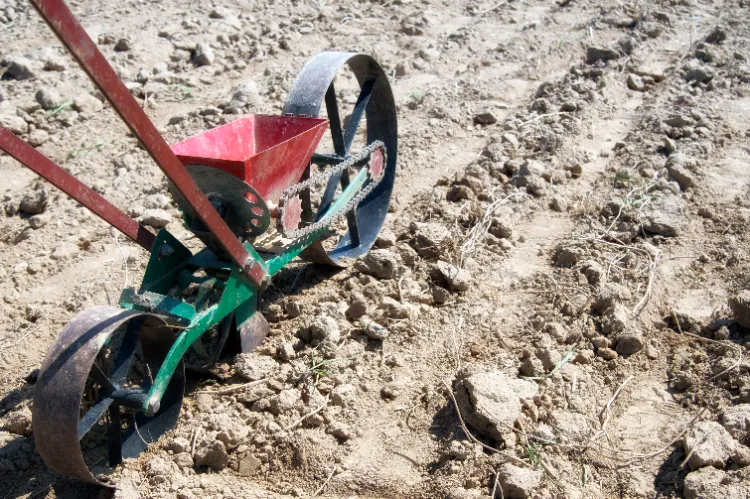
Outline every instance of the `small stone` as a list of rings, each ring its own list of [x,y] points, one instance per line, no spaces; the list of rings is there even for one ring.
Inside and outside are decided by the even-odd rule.
[[[513,427],[522,410],[521,400],[532,397],[538,392],[537,384],[531,381],[511,377],[499,371],[494,371],[472,375],[459,382],[456,389],[456,399],[467,423],[486,436],[501,441],[513,431],[508,428]]]
[[[132,48],[131,47],[130,41],[126,38],[120,38],[117,42],[114,47],[114,50],[118,52],[123,52],[128,51]]]
[[[44,144],[48,141],[50,137],[48,132],[44,130],[40,129],[34,129],[29,135],[27,142],[33,147],[38,147]]]
[[[359,321],[360,326],[366,335],[370,338],[376,340],[381,341],[387,338],[390,334],[388,329],[366,316],[362,316]]]
[[[43,184],[38,188],[25,194],[22,199],[19,208],[19,212],[30,214],[40,214],[44,212],[47,207],[49,199],[49,195],[47,189]]]
[[[95,114],[103,109],[103,103],[97,98],[85,92],[80,95],[76,96],[73,101],[73,108],[77,111],[86,114]]]
[[[627,84],[630,89],[635,91],[642,92],[646,90],[646,86],[641,77],[636,74],[630,73],[627,78]]]
[[[354,320],[358,319],[367,313],[367,305],[364,299],[354,299],[347,309],[345,313],[346,317],[350,320]]]
[[[432,296],[434,304],[444,304],[450,297],[450,292],[446,289],[440,286],[434,286],[432,289]]]
[[[238,87],[236,91],[233,94],[229,106],[238,108],[247,107],[254,109],[262,106],[263,102],[257,83],[253,80],[249,80]]]
[[[21,56],[10,56],[5,58],[5,62],[7,67],[6,72],[8,75],[17,80],[28,80],[36,77],[35,71],[31,68],[33,67],[31,60]]]
[[[401,259],[399,255],[389,250],[382,249],[380,250],[372,250],[354,264],[355,269],[362,272],[380,279],[394,279],[403,273],[403,267],[401,263]]]
[[[172,217],[167,211],[160,209],[147,209],[141,217],[141,221],[145,224],[157,228],[161,228],[166,226],[172,221]]]
[[[634,331],[630,331],[624,332],[617,336],[616,341],[616,351],[619,355],[626,356],[632,355],[644,348],[644,339],[642,333],[639,331]]]
[[[256,474],[260,468],[262,463],[259,459],[252,454],[247,454],[239,460],[238,467],[238,474],[241,476],[251,476]]]
[[[726,40],[727,37],[726,30],[723,26],[716,26],[704,39],[705,43],[715,44],[719,44]]]
[[[698,66],[693,66],[688,68],[683,75],[684,79],[689,82],[703,83],[707,83],[713,79],[715,75],[711,69]]]
[[[229,457],[224,443],[216,439],[214,442],[208,445],[202,446],[196,449],[194,460],[197,467],[206,466],[216,470],[224,469],[229,462]]]
[[[285,302],[284,307],[286,313],[289,318],[294,318],[299,317],[302,313],[302,308],[300,303],[294,300],[290,300]]]
[[[675,180],[683,191],[695,186],[697,183],[695,175],[687,168],[688,160],[683,154],[672,154],[667,160],[665,166],[671,179]]]
[[[593,361],[594,355],[593,351],[589,350],[585,350],[577,353],[575,358],[574,358],[573,362],[577,364],[586,365],[591,364]]]
[[[727,431],[736,439],[739,441],[745,441],[746,439],[750,439],[750,404],[746,403],[736,405],[725,410],[722,416],[722,424]]]
[[[736,465],[745,465],[750,464],[750,450],[734,440],[727,430],[718,423],[713,421],[703,421],[696,423],[688,432],[683,442],[684,452],[690,456],[688,463],[692,471],[707,466],[722,468],[731,459]]]
[[[8,112],[0,112],[0,124],[6,128],[11,132],[17,135],[21,135],[28,132],[28,123],[21,117],[14,113],[12,114]]]
[[[213,50],[208,43],[198,43],[195,48],[195,52],[194,59],[195,64],[199,66],[205,66],[213,64],[215,61],[215,54]]]
[[[666,237],[674,237],[680,234],[682,217],[681,208],[681,199],[675,195],[667,195],[658,201],[642,211],[641,215],[643,220],[643,230],[648,233],[660,235]]]
[[[497,123],[497,119],[492,113],[488,112],[482,112],[475,115],[473,120],[475,125],[488,125],[492,124]]]
[[[43,109],[48,110],[54,109],[62,104],[62,99],[59,93],[55,89],[51,88],[42,88],[37,91],[35,95],[36,101],[41,105]]]
[[[471,273],[467,270],[459,268],[445,261],[439,260],[436,265],[436,268],[442,277],[448,284],[450,290],[462,292],[468,290],[471,283],[472,277]]]
[[[539,487],[544,474],[543,469],[535,469],[518,467],[510,463],[505,463],[498,470],[500,483],[504,497],[510,499],[525,499],[534,496],[534,491]]]
[[[586,64],[593,64],[599,61],[606,61],[618,59],[620,56],[619,52],[610,48],[601,47],[595,46],[588,46],[586,54]]]
[[[336,320],[329,316],[325,315],[319,315],[314,317],[310,328],[311,339],[321,341],[327,340],[335,344],[339,342],[341,338],[341,334],[339,326]]]
[[[607,361],[615,360],[618,357],[617,352],[609,348],[598,348],[596,354],[597,356]]]
[[[564,325],[556,322],[554,322],[545,324],[545,332],[546,332],[555,339],[561,342],[566,340],[568,336],[568,332]]]

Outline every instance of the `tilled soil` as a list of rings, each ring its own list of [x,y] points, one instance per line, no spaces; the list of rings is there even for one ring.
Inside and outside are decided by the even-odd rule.
[[[750,336],[748,266],[748,119],[750,115],[750,34],[746,2],[659,1],[655,2],[522,1],[490,2],[268,2],[80,2],[70,6],[171,144],[250,113],[278,114],[303,63],[321,50],[362,51],[375,57],[389,74],[399,113],[398,171],[391,212],[373,252],[342,272],[296,262],[264,294],[263,313],[271,323],[271,335],[254,353],[227,359],[209,375],[191,375],[179,426],[138,458],[112,470],[96,467],[119,490],[109,493],[53,476],[35,453],[30,415],[35,372],[62,326],[86,307],[116,302],[121,290],[138,284],[149,255],[4,154],[0,156],[4,210],[0,218],[0,397],[0,489],[4,497],[357,497],[361,498],[598,497],[750,498]],[[162,175],[36,14],[21,0],[0,0],[0,122],[134,217],[166,228],[194,248]],[[341,75],[339,89],[352,89],[352,76]],[[357,94],[342,92],[342,101],[351,107]]]

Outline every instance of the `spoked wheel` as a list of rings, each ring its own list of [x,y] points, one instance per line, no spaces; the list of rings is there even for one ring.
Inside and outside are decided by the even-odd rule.
[[[364,54],[336,52],[323,52],[309,61],[298,76],[284,108],[284,113],[318,118],[325,102],[332,144],[328,145],[321,143],[302,179],[311,176],[313,166],[320,168],[332,167],[359,151],[353,148],[361,128],[366,127],[366,145],[381,140],[385,146],[387,159],[383,178],[377,187],[347,216],[346,227],[334,232],[335,241],[315,241],[302,255],[307,260],[339,267],[347,266],[352,260],[366,253],[374,243],[387,214],[396,171],[397,149],[397,119],[394,101],[387,77],[375,60]],[[331,205],[339,188],[345,188],[349,183],[349,173],[345,171],[331,177],[325,189],[319,193],[302,192],[302,225],[319,220]],[[341,112],[333,80],[344,64],[348,64],[359,85],[359,94],[345,124],[341,122],[348,116]],[[317,209],[312,205],[318,203]]]
[[[135,457],[177,423],[182,403],[185,382],[184,367],[180,362],[155,414],[149,417],[141,410],[152,381],[173,342],[173,335],[158,316],[106,306],[93,308],[83,312],[66,325],[45,359],[36,387],[33,409],[33,426],[37,449],[48,466],[60,475],[102,485],[88,469],[108,461],[114,467],[125,458]]]

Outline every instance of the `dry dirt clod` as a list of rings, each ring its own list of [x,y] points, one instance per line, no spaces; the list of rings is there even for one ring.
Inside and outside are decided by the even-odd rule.
[[[593,64],[599,61],[608,61],[617,59],[621,56],[618,51],[611,48],[596,46],[588,46],[586,53],[586,64]]]
[[[6,414],[0,422],[0,427],[9,432],[15,434],[25,436],[31,435],[32,429],[32,417],[31,410],[25,405],[17,409]]]
[[[422,223],[420,222],[413,222],[410,227],[412,235],[411,245],[418,254],[424,258],[433,259],[440,257],[443,252],[445,243],[450,240],[451,234],[447,227],[439,223],[433,222]]]
[[[521,400],[532,397],[537,393],[538,389],[535,382],[513,378],[499,371],[494,371],[469,376],[458,383],[456,390],[456,398],[463,417],[467,423],[484,435],[497,440],[506,440],[515,441],[515,436],[511,429],[521,412]]]
[[[211,443],[201,446],[197,448],[194,456],[195,466],[201,467],[206,466],[216,470],[224,469],[229,462],[229,454],[228,454],[224,443],[218,440],[216,440]]]
[[[141,217],[141,221],[145,224],[157,228],[161,228],[166,226],[172,221],[172,217],[167,211],[160,209],[150,209],[145,211]]]
[[[616,351],[619,355],[626,356],[632,355],[643,349],[644,345],[644,340],[643,335],[640,331],[630,330],[631,331],[626,331],[620,334],[616,337]]]
[[[339,342],[341,338],[341,332],[337,321],[333,318],[327,315],[318,315],[314,317],[310,326],[310,336],[312,340],[322,341],[326,340],[334,344]]]
[[[632,295],[627,287],[617,283],[605,283],[600,286],[599,291],[593,304],[593,307],[597,312],[602,313],[611,308],[616,304],[621,302],[630,300]]]
[[[741,442],[750,439],[750,404],[739,404],[725,410],[722,416],[722,424],[727,431],[736,439]]]
[[[468,270],[459,268],[454,265],[444,261],[440,260],[436,264],[436,269],[439,273],[439,275],[447,284],[449,289],[461,292],[466,291],[469,289],[472,279],[472,275]]]
[[[49,194],[46,186],[43,185],[38,188],[25,194],[22,199],[18,210],[23,213],[34,214],[41,214],[47,207],[49,199]]]
[[[501,465],[499,470],[500,484],[505,498],[512,499],[524,499],[532,497],[535,491],[539,486],[545,471],[519,467],[509,463]]]
[[[677,182],[683,191],[695,186],[698,183],[695,175],[688,167],[689,160],[683,154],[673,154],[667,159],[665,166],[668,172],[670,178]]]
[[[234,363],[237,373],[249,381],[257,381],[268,377],[278,369],[279,364],[272,358],[268,356],[261,355],[255,352],[237,354],[234,360]]]
[[[744,290],[729,298],[728,303],[733,315],[734,320],[743,327],[750,328],[750,290]]]
[[[685,499],[744,499],[750,496],[750,474],[747,468],[736,471],[727,472],[711,467],[706,467],[690,473],[685,477],[683,492]]]
[[[727,430],[718,423],[713,421],[702,421],[694,425],[687,433],[683,444],[685,453],[689,455],[688,463],[692,471],[709,465],[721,469],[730,459],[737,464],[745,465],[750,464],[750,449],[735,441]]]
[[[208,43],[199,43],[195,45],[194,57],[194,61],[196,65],[201,66],[206,66],[210,65],[214,63],[216,58],[214,51]]]
[[[380,279],[393,279],[399,276],[403,271],[403,267],[399,255],[388,250],[372,250],[355,263],[355,269]]]
[[[359,321],[360,326],[367,336],[372,339],[381,341],[387,338],[390,334],[389,330],[385,327],[379,324],[367,316],[362,316]]]
[[[97,98],[87,93],[83,93],[76,96],[73,101],[73,108],[78,112],[90,115],[97,113],[103,109],[103,103]]]

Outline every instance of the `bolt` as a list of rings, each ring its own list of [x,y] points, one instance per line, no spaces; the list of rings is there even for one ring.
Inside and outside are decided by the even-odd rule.
[[[159,256],[162,257],[166,257],[170,256],[175,253],[174,252],[174,248],[170,245],[166,243],[165,243],[160,247],[159,252]]]
[[[160,407],[160,400],[156,397],[154,397],[148,401],[145,412],[146,416],[151,417],[155,415],[159,411]]]

